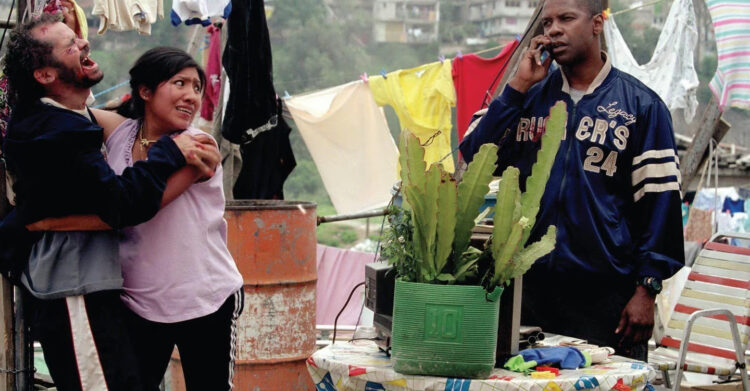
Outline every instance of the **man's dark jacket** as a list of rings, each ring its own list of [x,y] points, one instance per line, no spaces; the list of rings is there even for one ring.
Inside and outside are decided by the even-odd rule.
[[[3,148],[7,168],[15,177],[16,208],[0,222],[0,270],[7,270],[12,263],[24,262],[36,237],[25,229],[25,225],[50,217],[95,214],[114,229],[147,221],[158,212],[168,177],[186,163],[181,151],[168,136],[164,136],[149,149],[147,161],[138,162],[118,177],[108,165],[102,152],[103,129],[80,114],[37,101],[32,104],[20,105],[14,109]]]

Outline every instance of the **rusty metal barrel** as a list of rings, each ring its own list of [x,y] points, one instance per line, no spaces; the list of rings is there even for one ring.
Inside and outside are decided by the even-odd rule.
[[[316,204],[308,202],[265,200],[227,201],[225,215],[228,225],[228,247],[244,280],[245,307],[237,323],[237,346],[233,389],[240,391],[282,391],[315,390],[304,362],[315,350],[315,294],[317,277],[316,260]],[[184,389],[181,369],[176,365],[172,365],[170,380],[172,390]],[[179,358],[175,355],[173,364],[178,364]]]

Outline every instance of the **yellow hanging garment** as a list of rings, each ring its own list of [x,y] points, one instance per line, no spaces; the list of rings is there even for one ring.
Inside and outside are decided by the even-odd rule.
[[[78,26],[80,30],[81,38],[87,40],[88,36],[88,26],[85,12],[74,0],[70,0],[75,9],[76,17],[78,22]]]
[[[454,163],[451,154],[451,107],[455,106],[456,98],[451,71],[451,61],[446,59],[446,61],[427,64],[411,69],[394,71],[384,76],[371,76],[368,81],[376,103],[381,106],[392,105],[398,117],[402,131],[408,130],[415,134],[425,146],[425,160],[428,166],[448,156],[442,163],[447,172],[454,172]]]

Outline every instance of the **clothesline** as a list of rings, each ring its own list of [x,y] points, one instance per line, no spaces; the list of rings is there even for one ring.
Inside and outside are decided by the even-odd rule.
[[[654,5],[663,1],[665,0],[656,0],[646,3],[630,8],[629,8],[611,13],[610,16],[614,16],[629,12],[634,11],[638,9],[653,5]]]
[[[473,53],[473,54],[478,55],[482,54],[496,50],[504,48],[507,45],[505,44],[501,45],[500,45],[486,49],[481,50]],[[520,41],[520,38],[519,40],[517,36],[516,39]]]
[[[94,95],[95,98],[101,95],[109,92],[126,85],[129,84],[130,80],[126,80],[126,81],[120,83],[114,86],[108,88],[95,94]]]

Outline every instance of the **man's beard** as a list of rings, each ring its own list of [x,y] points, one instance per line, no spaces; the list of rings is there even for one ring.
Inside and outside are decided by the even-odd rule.
[[[55,66],[58,71],[58,78],[62,81],[66,83],[70,84],[78,88],[90,88],[100,82],[103,78],[103,73],[99,73],[98,77],[94,78],[91,78],[86,75],[80,77],[72,70],[68,68],[63,65],[57,65]]]

